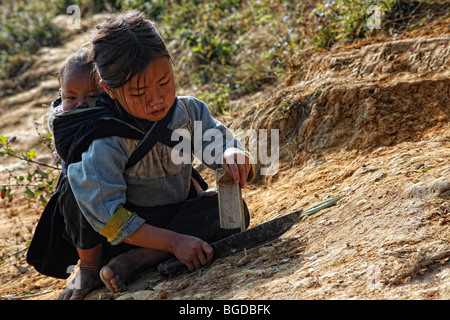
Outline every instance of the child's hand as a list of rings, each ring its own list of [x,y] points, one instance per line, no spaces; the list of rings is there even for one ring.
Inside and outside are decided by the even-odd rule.
[[[174,251],[173,250],[173,254],[192,271],[193,271],[212,262],[213,258],[214,251],[212,247],[206,242],[198,238],[186,235],[182,235],[178,242]]]
[[[235,182],[240,184],[241,187],[244,187],[247,181],[248,176],[251,169],[250,158],[242,150],[235,148],[229,148],[225,150],[223,158],[223,169],[232,176]]]
[[[192,177],[191,176],[191,180],[195,187],[197,194],[198,197],[207,196],[211,196],[215,194],[217,194],[217,189],[213,188],[207,190],[203,190],[198,182]]]

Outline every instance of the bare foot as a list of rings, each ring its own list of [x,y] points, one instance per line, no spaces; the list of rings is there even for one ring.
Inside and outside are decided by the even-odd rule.
[[[72,283],[69,284],[58,297],[59,300],[79,300],[83,299],[86,295],[94,289],[102,284],[99,274],[100,266],[92,266],[80,265],[80,268],[75,277]]]
[[[125,291],[127,282],[143,266],[155,264],[168,256],[168,253],[151,249],[143,248],[139,248],[130,250],[114,258],[100,270],[100,277],[104,284],[114,293]]]

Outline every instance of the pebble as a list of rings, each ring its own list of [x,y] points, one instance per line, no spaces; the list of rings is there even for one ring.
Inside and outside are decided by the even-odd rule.
[[[185,279],[185,280],[180,282],[177,287],[177,290],[182,290],[186,288],[190,285],[190,283],[189,279]]]
[[[310,288],[315,286],[316,285],[316,281],[312,278],[314,277],[307,277],[295,283],[294,285],[299,288]]]
[[[357,206],[361,205],[367,202],[367,200],[366,199],[362,199],[357,202],[356,203]]]
[[[163,289],[158,292],[158,297],[160,300],[164,300],[168,298],[168,292],[165,290]]]
[[[443,298],[448,299],[450,298],[450,282],[446,282],[442,284],[439,289],[440,289],[441,295],[442,293]]]
[[[267,255],[273,253],[275,250],[275,248],[271,246],[266,246],[268,247],[261,247],[258,252],[260,256]]]
[[[237,266],[241,266],[245,265],[250,262],[251,258],[250,260],[250,255],[245,255],[244,257],[240,259],[237,263]]]

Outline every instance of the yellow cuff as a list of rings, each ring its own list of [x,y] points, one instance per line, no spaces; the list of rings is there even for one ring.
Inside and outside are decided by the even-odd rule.
[[[122,207],[120,207],[113,215],[107,223],[100,232],[100,234],[106,237],[109,243],[110,242],[111,242],[116,238],[122,227],[129,219],[134,213]]]

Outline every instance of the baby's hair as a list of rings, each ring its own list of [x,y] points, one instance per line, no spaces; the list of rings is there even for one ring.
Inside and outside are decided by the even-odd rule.
[[[111,88],[118,88],[123,86],[132,78],[143,73],[147,65],[152,61],[161,56],[166,56],[170,59],[170,55],[162,38],[153,24],[150,20],[146,19],[143,13],[136,11],[123,13],[116,17],[112,17],[106,18],[106,21],[97,26],[97,31],[92,42],[93,46],[91,56],[95,63],[96,68],[103,82]]]
[[[60,67],[58,74],[58,80],[60,85],[62,85],[65,75],[75,71],[83,73],[90,74],[96,78],[97,78],[97,74],[94,65],[94,61],[90,57],[91,50],[85,47],[83,47],[67,57]]]

